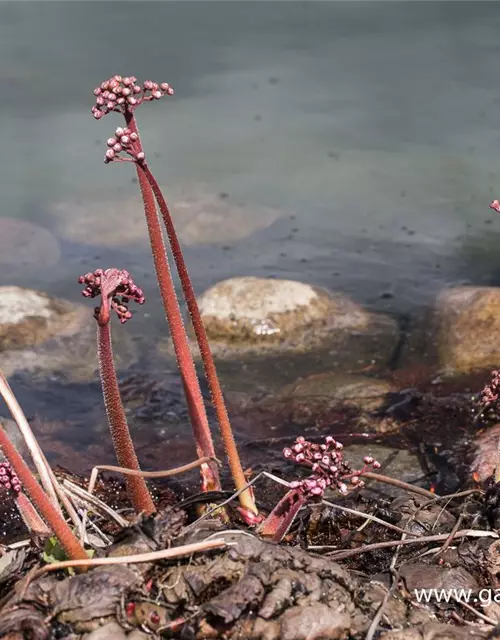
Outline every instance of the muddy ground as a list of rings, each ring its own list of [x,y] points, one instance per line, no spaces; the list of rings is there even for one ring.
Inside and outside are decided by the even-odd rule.
[[[420,463],[420,477],[412,484],[435,493],[425,495],[368,480],[364,489],[347,497],[326,494],[324,503],[310,504],[301,511],[284,539],[278,544],[263,539],[239,519],[234,500],[227,505],[228,519],[198,518],[204,503],[217,504],[230,497],[231,493],[198,495],[196,473],[156,484],[159,513],[154,519],[132,521],[121,482],[108,476],[99,484],[97,495],[131,521],[125,530],[100,516],[93,521],[113,544],[95,549],[95,557],[141,553],[221,537],[227,545],[179,559],[95,568],[73,576],[62,570],[37,577],[33,570],[44,565],[42,540],[18,548],[12,543],[27,537],[13,505],[5,501],[1,509],[0,606],[0,637],[44,639],[201,638],[241,638],[269,640],[318,640],[324,638],[383,638],[387,640],[437,638],[496,637],[499,622],[500,580],[500,488],[486,478],[489,468],[483,457],[477,465],[477,446],[488,433],[495,433],[496,415],[491,413],[478,419],[474,395],[488,378],[483,374],[458,380],[431,380],[414,375],[414,380],[399,379],[400,391],[388,395],[381,409],[368,414],[343,406],[329,407],[299,424],[293,417],[307,415],[288,404],[255,403],[235,411],[234,422],[237,430],[249,424],[274,424],[273,437],[249,439],[242,450],[252,478],[263,470],[289,481],[308,473],[282,460],[278,451],[301,433],[314,442],[330,433],[348,445],[382,445],[394,451],[410,451]],[[265,514],[278,502],[287,489],[269,477],[261,477],[254,486],[260,509]],[[472,590],[470,602],[417,601],[418,589]],[[381,459],[384,474],[390,461]],[[85,479],[68,476],[85,486]]]

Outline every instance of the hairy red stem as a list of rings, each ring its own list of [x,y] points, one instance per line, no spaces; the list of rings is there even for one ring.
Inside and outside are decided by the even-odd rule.
[[[21,491],[14,496],[15,503],[22,519],[29,531],[39,536],[47,538],[51,535],[51,531],[40,517],[32,503],[23,491]]]
[[[143,169],[155,196],[164,222],[173,256],[182,286],[187,306],[198,343],[206,377],[209,386],[212,402],[215,409],[223,442],[236,489],[239,490],[247,484],[234,438],[227,410],[205,328],[203,323],[192,284],[174,225],[167,203],[155,178],[148,166],[144,164]],[[248,488],[239,495],[239,500],[242,507],[254,514],[258,513],[253,495],[252,489]]]
[[[144,168],[141,163],[135,163],[144,206],[153,258],[163,304],[171,334],[178,365],[183,382],[188,408],[196,442],[198,457],[204,457],[215,458],[215,451],[209,425],[206,411],[188,339],[171,274],[153,192]],[[209,467],[202,466],[202,474],[204,489],[220,489],[220,483],[216,466],[212,462]],[[136,121],[132,114],[126,114],[127,127],[133,132],[138,133]]]
[[[140,470],[139,464],[128,426],[119,390],[112,349],[110,320],[108,312],[108,319],[104,324],[98,323],[98,355],[101,381],[105,406],[116,456],[120,466],[130,469]],[[143,478],[136,476],[126,476],[125,480],[129,496],[136,512],[143,512],[149,515],[156,511],[151,495]]]
[[[53,505],[38,483],[33,474],[9,439],[4,429],[0,425],[0,448],[11,465],[23,486],[30,496],[37,509],[57,537],[61,545],[70,559],[75,560],[77,559],[88,560],[88,557],[83,547],[75,536],[66,522]]]

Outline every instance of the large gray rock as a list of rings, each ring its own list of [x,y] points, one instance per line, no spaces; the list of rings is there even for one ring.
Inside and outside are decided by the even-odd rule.
[[[200,310],[214,353],[220,357],[229,356],[240,353],[254,353],[291,351],[304,352],[330,344],[337,344],[350,335],[362,336],[383,334],[390,337],[390,342],[394,343],[398,335],[397,323],[390,317],[368,312],[343,294],[333,294],[305,283],[287,280],[246,277],[239,277],[220,282],[205,292],[199,299]]]

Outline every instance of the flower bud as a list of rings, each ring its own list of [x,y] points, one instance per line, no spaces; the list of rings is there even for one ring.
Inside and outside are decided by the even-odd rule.
[[[116,138],[109,138],[107,141],[107,146],[109,147],[113,147],[117,142]]]
[[[339,492],[344,495],[348,493],[348,489],[347,485],[343,483],[339,483],[337,487]]]
[[[122,150],[122,145],[119,143],[118,143],[113,146],[113,150],[117,153],[121,152]]]
[[[363,460],[365,464],[371,464],[375,461],[374,460],[373,456],[369,455],[368,455],[364,457]]]
[[[114,159],[115,155],[116,155],[114,150],[112,149],[108,149],[106,152],[105,156],[108,160],[109,161],[113,159]]]
[[[136,159],[139,161],[143,161],[145,158],[145,154],[144,152],[140,152],[136,155]]]
[[[118,127],[115,132],[115,134],[117,138],[121,138],[122,135],[124,135],[124,129],[120,127]]]

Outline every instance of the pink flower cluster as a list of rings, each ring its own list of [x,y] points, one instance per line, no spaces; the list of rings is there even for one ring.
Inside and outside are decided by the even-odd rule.
[[[481,393],[481,403],[487,406],[490,406],[498,401],[500,394],[500,371],[494,369],[491,373],[491,379],[489,383],[484,387]]]
[[[118,127],[115,132],[115,136],[108,139],[107,142],[108,149],[105,155],[104,162],[108,163],[115,160],[126,160],[119,155],[123,151],[129,155],[133,161],[143,162],[145,158],[145,154],[142,150],[140,145],[138,133],[131,131],[131,129]]]
[[[174,91],[167,82],[159,83],[160,84],[147,80],[143,82],[142,87],[137,83],[137,78],[133,76],[127,77],[123,77],[119,75],[115,75],[94,89],[94,96],[96,96],[96,104],[91,108],[95,119],[100,119],[109,112],[130,113],[142,103],[148,101],[160,99],[166,95],[173,95]]]
[[[500,213],[500,203],[498,199],[496,199],[490,204],[490,208]]]
[[[83,297],[93,298],[102,294],[103,298],[110,298],[110,303],[111,307],[117,314],[122,324],[131,318],[132,314],[128,308],[129,301],[133,300],[137,303],[142,305],[145,301],[144,292],[134,282],[128,271],[111,268],[106,270],[97,269],[92,273],[88,273],[78,278],[78,283],[86,285],[82,293]],[[100,309],[96,308],[95,312],[97,317],[99,313]]]
[[[343,445],[332,437],[327,436],[324,444],[314,444],[303,437],[298,437],[292,447],[283,449],[284,457],[304,466],[310,467],[313,473],[309,478],[291,483],[291,488],[300,490],[308,497],[322,497],[326,488],[332,487],[338,490],[341,494],[345,495],[355,488],[360,488],[365,485],[359,477],[370,468],[375,469],[380,468],[380,464],[371,456],[364,456],[365,467],[358,471],[353,471],[350,465],[344,458]]]
[[[21,483],[17,475],[12,468],[10,464],[6,461],[0,463],[0,486],[2,486],[8,490],[12,490],[16,493],[19,493],[21,490]]]

